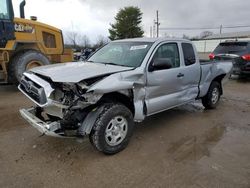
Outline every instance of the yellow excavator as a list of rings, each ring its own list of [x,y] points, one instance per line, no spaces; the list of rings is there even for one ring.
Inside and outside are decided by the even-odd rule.
[[[51,63],[60,63],[73,61],[73,51],[70,49],[65,49],[64,44],[62,32],[61,30],[49,25],[42,23],[38,22],[36,17],[34,15],[29,19],[25,19],[24,5],[27,3],[23,0],[20,4],[20,18],[16,18],[14,15],[13,5],[11,0],[0,0],[0,83],[9,83],[18,84],[24,71],[38,66],[47,65]]]

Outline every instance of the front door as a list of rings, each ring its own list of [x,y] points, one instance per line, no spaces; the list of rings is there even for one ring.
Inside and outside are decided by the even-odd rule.
[[[11,0],[0,0],[0,48],[5,48],[6,44],[7,44],[8,40],[12,40],[15,39],[14,29],[14,25],[13,21],[14,17],[12,4]]]
[[[147,116],[167,109],[178,105],[184,102],[182,95],[183,86],[182,85],[184,77],[184,72],[183,74],[184,68],[182,64],[181,64],[179,47],[177,43],[164,43],[159,46],[156,50],[151,61],[150,60],[149,69],[147,73],[146,96]],[[164,63],[165,62],[171,65],[166,66],[163,65],[159,70],[160,65],[157,69],[153,68],[156,61]]]

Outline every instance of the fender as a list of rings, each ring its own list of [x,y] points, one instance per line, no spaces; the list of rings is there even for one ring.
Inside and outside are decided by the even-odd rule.
[[[143,121],[145,117],[145,113],[144,115],[142,108],[143,109],[146,93],[145,84],[145,77],[143,71],[139,71],[133,72],[136,70],[132,71],[128,71],[114,74],[107,77],[95,84],[90,88],[88,89],[87,93],[92,92],[96,94],[105,94],[113,92],[117,92],[127,90],[133,90],[134,98],[133,97],[135,113],[134,116],[134,121],[139,122]]]

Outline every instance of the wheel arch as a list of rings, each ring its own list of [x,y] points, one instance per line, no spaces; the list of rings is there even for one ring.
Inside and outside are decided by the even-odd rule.
[[[101,103],[111,102],[115,102],[120,103],[127,107],[132,113],[134,116],[135,110],[133,99],[133,91],[131,90],[122,90],[124,91],[120,91],[108,93],[104,94],[99,101],[99,105]]]
[[[96,119],[103,109],[103,104],[108,103],[118,103],[122,104],[130,110],[134,117],[135,109],[133,101],[133,91],[131,90],[122,90],[124,91],[117,92],[113,92],[104,94],[96,104],[89,107],[88,111],[89,111],[82,124],[78,130],[79,134],[82,135],[90,134],[91,131],[94,125]]]
[[[218,82],[220,85],[220,94],[223,95],[222,81],[224,77],[225,79],[226,74],[222,74],[216,77],[211,81],[210,85],[211,87],[212,82]]]

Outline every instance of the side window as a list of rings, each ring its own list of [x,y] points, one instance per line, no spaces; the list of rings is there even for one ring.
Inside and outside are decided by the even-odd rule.
[[[47,48],[56,48],[56,40],[55,35],[45,32],[42,32],[44,44],[46,47]]]
[[[6,0],[1,0],[0,3],[0,19],[10,19],[9,13],[8,10],[8,5]]]
[[[178,48],[177,43],[166,43],[168,44],[164,44],[159,47],[154,55],[153,60],[153,62],[158,60],[159,61],[165,62],[170,64],[171,67],[169,68],[173,68],[180,67],[180,63],[179,52]]]
[[[192,44],[188,43],[182,43],[183,54],[184,56],[185,65],[188,66],[190,65],[195,64],[196,60],[194,50]]]

